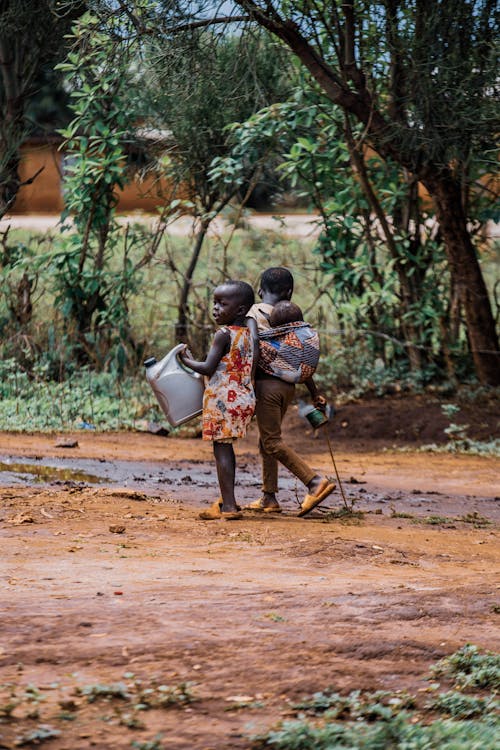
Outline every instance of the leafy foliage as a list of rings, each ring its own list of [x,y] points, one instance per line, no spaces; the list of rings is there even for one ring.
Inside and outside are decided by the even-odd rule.
[[[428,750],[435,748],[442,750],[460,750],[466,746],[469,750],[496,750],[498,726],[486,722],[439,720],[425,726],[411,723],[409,715],[401,714],[387,722],[372,724],[346,725],[329,723],[321,727],[314,727],[303,721],[284,722],[282,728],[268,733],[264,739],[256,741],[254,748],[274,748],[278,750],[328,750],[345,748],[349,750],[390,750]]]
[[[176,340],[190,342],[197,351],[204,351],[207,346],[206,330],[208,321],[206,300],[201,304],[193,279],[211,223],[238,194],[241,205],[245,203],[260,175],[259,165],[247,161],[240,179],[215,179],[211,164],[229,152],[228,126],[236,120],[247,118],[260,107],[287,93],[285,58],[281,50],[263,34],[221,37],[206,31],[191,31],[166,38],[160,28],[151,34],[145,47],[140,90],[137,95],[144,117],[144,131],[169,134],[169,153],[161,152],[148,166],[166,177],[176,201],[180,201],[192,216],[192,245],[188,257],[178,264],[170,258],[169,271],[175,277],[178,288],[178,317],[176,325]],[[227,275],[228,242],[221,239],[216,252],[220,278]]]
[[[353,121],[361,126],[360,142],[373,148],[388,164],[394,163],[424,185],[433,201],[445,249],[455,303],[464,311],[471,354],[478,378],[483,384],[498,385],[500,381],[498,337],[486,287],[471,235],[469,217],[471,195],[476,191],[477,170],[494,169],[497,126],[494,113],[498,86],[498,9],[493,0],[441,0],[431,3],[416,0],[406,3],[349,2],[315,3],[236,0],[237,4],[250,13],[253,21],[270,31],[290,48],[329,100],[343,109],[346,127],[346,142],[353,157]],[[363,160],[356,159],[358,175],[391,248],[390,232],[365,178]],[[419,352],[410,349],[417,365]],[[407,277],[403,273],[399,280],[406,285]],[[409,303],[419,301],[410,294]]]
[[[448,750],[494,750],[497,746],[497,739],[500,726],[498,720],[498,702],[492,697],[464,695],[458,692],[440,693],[423,707],[418,707],[418,699],[407,693],[392,693],[384,691],[375,693],[351,692],[347,697],[330,690],[319,692],[295,705],[298,719],[282,722],[277,728],[253,738],[254,749],[273,748],[277,750],[329,750],[345,748],[351,750],[430,750],[437,748]],[[459,680],[470,688],[494,689],[498,686],[493,674],[498,670],[498,655],[487,653],[481,654],[475,646],[468,645],[437,663],[432,673]],[[451,719],[434,718],[436,713],[455,717]],[[466,684],[462,679],[463,673],[471,678]]]
[[[128,241],[124,245],[122,264],[114,265],[119,234],[119,229],[114,216],[118,188],[123,188],[126,181],[125,160],[125,144],[133,125],[135,113],[127,96],[130,83],[130,51],[118,43],[112,31],[124,32],[111,15],[103,29],[96,17],[86,14],[73,29],[73,48],[58,69],[63,71],[71,91],[71,107],[75,118],[62,132],[67,150],[65,176],[65,206],[63,222],[71,216],[73,225],[66,224],[57,250],[52,254],[51,263],[57,287],[56,305],[70,322],[68,331],[77,339],[77,356],[82,363],[98,358],[100,345],[104,341],[109,349],[111,339],[122,360],[126,358],[125,347],[130,344],[127,299],[140,280],[130,261]]]
[[[457,685],[467,688],[481,688],[495,690],[500,689],[500,655],[491,652],[481,653],[475,645],[467,644],[456,652],[438,662],[433,668],[433,673],[438,676],[443,676],[453,679]]]
[[[323,275],[321,291],[334,305],[341,331],[341,344],[346,348],[357,347],[356,362],[363,362],[362,348],[366,348],[371,378],[375,375],[372,362],[377,358],[383,370],[395,368],[400,374],[419,373],[421,383],[431,379],[443,369],[453,378],[460,361],[468,361],[466,338],[456,318],[456,303],[447,268],[443,246],[436,231],[435,220],[418,192],[415,178],[409,178],[394,162],[382,160],[364,149],[362,129],[346,128],[345,116],[305,82],[290,101],[265,108],[245,122],[232,127],[234,146],[230,156],[213,162],[212,175],[230,180],[239,175],[241,180],[247,164],[267,159],[270,152],[281,156],[280,171],[285,180],[301,193],[319,213],[322,232],[315,249]]]
[[[467,434],[470,425],[459,424],[451,422],[449,426],[443,430],[448,437],[448,441],[443,445],[430,444],[421,446],[420,450],[425,451],[460,453],[467,453],[471,455],[500,455],[500,439],[494,438],[488,441],[480,441],[470,438]],[[441,409],[445,415],[449,418],[460,412],[460,407],[454,404],[442,404]],[[474,513],[466,515],[460,519],[473,524],[479,528],[484,522],[481,517]]]
[[[85,429],[89,426],[102,430],[113,430],[137,427],[137,421],[147,415],[153,420],[161,420],[159,408],[142,381],[129,377],[122,377],[117,373],[96,373],[89,369],[81,368],[61,382],[55,381],[40,368],[35,367],[31,376],[20,368],[15,359],[0,362],[0,429],[15,431],[22,430],[43,431]]]
[[[465,695],[460,692],[448,692],[446,693],[440,693],[429,705],[429,709],[437,711],[441,713],[446,713],[455,718],[466,719],[490,713],[498,712],[500,705],[498,701],[491,698],[487,698]]]

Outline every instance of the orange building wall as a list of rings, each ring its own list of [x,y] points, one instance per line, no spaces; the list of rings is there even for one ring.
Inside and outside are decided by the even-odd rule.
[[[30,142],[21,147],[21,161],[19,171],[21,182],[31,179],[42,166],[42,171],[37,175],[32,184],[25,185],[20,189],[16,202],[11,210],[11,214],[60,214],[63,208],[62,183],[62,174],[63,154],[58,150],[59,142]],[[167,200],[165,196],[169,193],[167,185],[151,176],[144,179],[137,178],[126,184],[123,190],[118,191],[119,199],[117,210],[122,213],[139,210],[152,213]],[[167,199],[171,201],[171,194]]]
[[[62,184],[62,169],[63,155],[59,150],[60,141],[55,139],[51,142],[33,139],[21,147],[20,177],[22,182],[31,179],[42,166],[43,168],[31,184],[23,186],[11,211],[12,214],[60,214],[63,208]],[[158,207],[173,199],[171,187],[164,181],[160,181],[151,176],[144,179],[136,178],[127,184],[119,193],[118,212],[125,213],[140,211],[147,213],[155,213]],[[498,196],[499,186],[498,176],[485,175],[478,181]],[[430,208],[431,200],[425,188],[419,183],[419,194],[426,208]],[[376,154],[368,148],[365,156],[370,157]],[[176,197],[187,198],[186,192]]]
[[[63,206],[62,196],[60,187],[61,181],[61,154],[58,150],[58,143],[30,143],[21,147],[21,161],[19,171],[21,182],[31,179],[42,166],[43,170],[34,180],[32,184],[21,187],[11,213],[16,214],[45,213],[61,213]]]

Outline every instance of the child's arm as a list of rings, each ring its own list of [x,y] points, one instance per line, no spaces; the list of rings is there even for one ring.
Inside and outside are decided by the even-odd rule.
[[[230,342],[230,332],[226,329],[218,329],[215,334],[212,345],[204,361],[198,361],[194,360],[187,354],[188,350],[187,347],[178,354],[184,364],[196,372],[209,377],[214,373],[222,357],[227,353]]]
[[[252,379],[254,380],[256,370],[259,358],[259,343],[258,328],[256,320],[252,317],[247,317],[245,321],[247,327],[250,331],[252,337],[253,347]]]
[[[327,400],[320,392],[317,387],[312,376],[304,382],[311,396],[314,406],[324,412],[326,411]]]

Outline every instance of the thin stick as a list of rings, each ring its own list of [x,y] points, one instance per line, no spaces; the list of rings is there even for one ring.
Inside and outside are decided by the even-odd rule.
[[[344,491],[337,468],[335,461],[331,444],[329,436],[326,431],[326,437],[331,457],[339,487],[346,510],[352,510],[352,508],[348,505]]]

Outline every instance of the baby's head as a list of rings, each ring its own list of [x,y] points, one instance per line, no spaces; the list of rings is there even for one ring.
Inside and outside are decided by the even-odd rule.
[[[269,322],[272,328],[303,320],[303,314],[301,308],[293,302],[286,300],[275,303],[270,315]]]
[[[289,300],[292,296],[294,285],[293,277],[290,271],[283,267],[272,267],[265,270],[261,276],[259,293],[261,297],[265,294],[270,294],[279,300]]]

